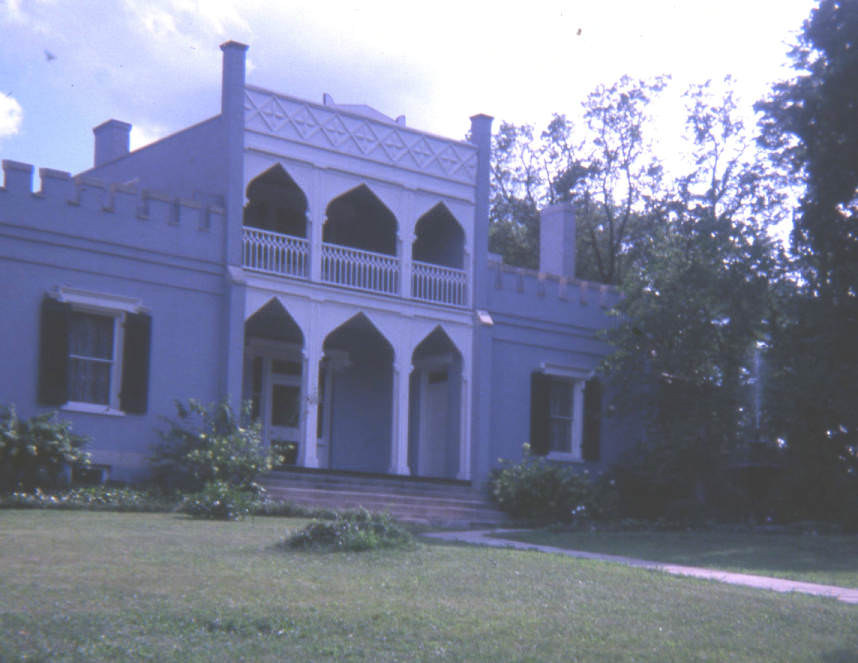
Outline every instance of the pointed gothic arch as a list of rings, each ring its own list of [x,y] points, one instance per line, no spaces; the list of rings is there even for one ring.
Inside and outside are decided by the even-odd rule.
[[[438,203],[419,218],[415,228],[415,238],[412,248],[412,256],[413,260],[441,265],[458,269],[464,269],[465,241],[465,233],[458,221],[443,203]]]
[[[244,209],[244,225],[282,234],[303,238],[307,238],[307,215],[308,205],[306,195],[279,163],[252,180],[248,185],[246,192],[248,201]]]
[[[323,229],[323,242],[389,255],[396,255],[398,223],[394,214],[364,183],[333,199],[326,208],[326,219]]]

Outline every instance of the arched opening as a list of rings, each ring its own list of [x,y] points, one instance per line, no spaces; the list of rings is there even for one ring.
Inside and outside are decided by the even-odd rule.
[[[412,260],[441,265],[457,269],[464,269],[464,252],[465,236],[463,230],[457,221],[444,204],[439,203],[426,213],[418,220],[415,230],[415,240],[412,247]]]
[[[394,215],[366,185],[361,185],[335,198],[328,206],[326,212],[327,217],[323,230],[323,242],[394,256],[396,252],[397,229],[398,225]]]
[[[302,424],[301,418],[303,364],[302,352],[304,336],[300,328],[278,299],[272,299],[245,322],[245,342],[243,392],[243,401],[251,403],[251,413],[254,419],[260,422],[264,441],[276,451],[287,466],[297,461]]]
[[[410,379],[409,416],[409,465],[413,475],[429,477],[455,478],[459,472],[462,382],[462,357],[455,345],[440,327],[436,327],[417,347],[412,356],[413,371]]]
[[[248,201],[244,209],[244,225],[282,234],[303,238],[307,238],[307,199],[305,194],[279,163],[251,181],[246,190]]]
[[[330,333],[323,343],[324,356],[320,375],[319,428],[319,463],[332,469],[373,472],[387,472],[389,467],[392,429],[393,347],[364,314],[358,314]]]

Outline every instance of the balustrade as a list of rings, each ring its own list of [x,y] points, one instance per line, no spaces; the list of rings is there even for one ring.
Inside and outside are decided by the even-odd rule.
[[[388,295],[398,295],[400,291],[400,263],[398,257],[327,243],[321,243],[321,280],[325,282]],[[248,269],[266,273],[303,278],[309,278],[309,240],[250,227],[244,227],[243,232],[243,266]],[[411,279],[411,294],[414,299],[462,307],[467,304],[467,276],[466,271],[413,260]]]
[[[399,294],[399,260],[393,256],[337,245],[322,243],[321,277],[323,281],[374,292],[389,294]]]
[[[309,241],[305,239],[254,228],[244,227],[243,232],[243,265],[249,269],[269,273],[307,278],[308,274]]]
[[[466,271],[435,264],[412,261],[412,296],[417,299],[461,306],[466,304],[467,280]]]

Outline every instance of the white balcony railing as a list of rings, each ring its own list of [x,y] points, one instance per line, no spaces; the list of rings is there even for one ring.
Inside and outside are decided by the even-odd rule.
[[[465,306],[467,298],[467,280],[466,271],[435,264],[413,261],[412,266],[412,296],[417,299],[459,306]]]
[[[387,294],[399,294],[399,260],[393,256],[337,245],[323,243],[321,257],[321,279],[325,281],[369,291]]]
[[[398,257],[333,244],[321,243],[321,281],[388,295],[400,295],[400,263]],[[310,246],[306,239],[245,226],[243,230],[242,263],[246,269],[273,274],[303,278],[310,278]],[[462,307],[467,305],[467,276],[466,271],[413,260],[411,279],[411,295],[414,299]]]
[[[305,239],[254,228],[244,227],[243,232],[243,265],[250,269],[263,272],[307,278],[308,274],[309,241]]]

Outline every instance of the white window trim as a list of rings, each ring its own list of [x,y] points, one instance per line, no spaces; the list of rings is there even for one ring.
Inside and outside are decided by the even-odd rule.
[[[572,416],[570,452],[549,451],[546,457],[550,460],[555,460],[569,462],[583,462],[583,430],[584,392],[586,381],[594,375],[592,370],[546,362],[541,362],[541,368],[543,373],[551,377],[565,379],[572,382]]]
[[[122,382],[122,361],[124,353],[124,327],[126,313],[139,313],[145,310],[139,299],[91,291],[65,286],[56,287],[56,297],[59,302],[70,304],[73,312],[88,313],[112,318],[114,323],[113,338],[113,358],[111,363],[110,388],[108,404],[74,401],[68,401],[60,407],[61,410],[75,412],[115,416],[126,416],[120,408],[120,394]]]
[[[115,314],[119,312],[132,313],[139,313],[145,311],[139,299],[91,291],[65,286],[56,287],[56,298],[59,302],[72,304],[76,310],[88,310],[92,312],[107,315]]]

